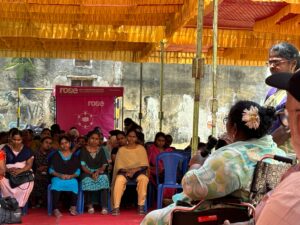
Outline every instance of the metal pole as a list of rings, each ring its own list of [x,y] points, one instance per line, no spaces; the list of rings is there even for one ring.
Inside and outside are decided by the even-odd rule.
[[[18,93],[17,98],[18,96],[17,103],[17,128],[20,128],[20,100],[21,92],[21,88],[18,88]]]
[[[122,126],[121,124],[122,131],[124,131],[124,96],[122,96],[122,112],[121,116],[122,120],[121,122]]]
[[[203,26],[204,4],[204,0],[198,0],[198,6],[197,27],[197,42],[196,57],[193,62],[193,77],[195,78],[194,95],[194,102],[193,123],[193,127],[192,148],[192,155],[196,154],[198,147],[198,130],[199,118],[200,96],[200,84],[201,86],[200,80],[203,75],[204,60],[202,57],[202,40]]]
[[[212,135],[215,136],[216,136],[216,132],[217,114],[218,107],[217,92],[217,59],[218,39],[218,0],[213,0],[214,9],[213,20],[213,62],[212,66],[213,78],[213,97],[211,106],[212,120]]]
[[[143,80],[143,63],[140,63],[140,100],[139,115],[139,125],[142,126],[142,116],[143,118],[142,111],[142,96]]]
[[[160,55],[161,59],[160,76],[160,103],[159,120],[160,120],[159,127],[159,131],[162,131],[162,121],[164,116],[163,113],[163,90],[164,84],[163,86],[164,76],[164,43],[162,40],[160,43],[161,50]]]

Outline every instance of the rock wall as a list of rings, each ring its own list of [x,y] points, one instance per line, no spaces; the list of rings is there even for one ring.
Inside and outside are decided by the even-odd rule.
[[[123,86],[125,91],[124,96],[124,118],[129,117],[138,122],[140,95],[140,64],[103,61],[92,61],[92,67],[74,67],[74,60],[58,59],[32,59],[36,69],[34,74],[29,77],[24,76],[21,87],[35,87],[54,88],[56,84],[71,85],[70,75],[83,76],[95,76],[93,86]],[[172,134],[175,144],[187,144],[192,134],[194,80],[191,76],[191,65],[165,65],[164,70],[165,79],[164,86],[163,113],[164,111],[163,132]],[[217,98],[219,102],[217,130],[219,134],[224,132],[225,128],[222,122],[232,104],[238,100],[250,99],[262,104],[267,88],[264,82],[267,72],[265,67],[238,67],[218,66],[218,79]],[[158,117],[160,98],[160,64],[143,64],[142,72],[143,76],[142,87],[142,127],[144,128],[146,140],[153,140],[155,134],[159,129],[159,121]],[[53,123],[55,112],[55,103],[50,91],[24,90],[21,95],[21,128],[27,124],[38,125],[45,123],[48,127]],[[16,125],[17,99],[17,92],[18,84],[14,70],[8,71],[3,69],[11,59],[5,58],[0,60],[0,74],[2,81],[0,85],[0,130],[7,130]],[[199,117],[199,135],[204,142],[211,131],[209,127],[211,116],[209,106],[212,94],[212,85],[211,66],[205,66],[205,76],[201,84],[201,103]],[[121,128],[121,118],[119,118],[117,126]]]

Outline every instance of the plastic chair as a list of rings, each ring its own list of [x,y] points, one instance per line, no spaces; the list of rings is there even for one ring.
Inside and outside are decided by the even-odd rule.
[[[147,191],[147,195],[144,205],[144,210],[147,214],[148,206],[148,202],[147,198],[148,199],[150,194],[149,193],[149,185],[148,183]],[[128,180],[127,184],[125,185],[128,186],[137,186],[137,182],[134,180]]]
[[[48,185],[47,196],[47,207],[48,215],[51,216],[52,214],[53,208],[52,199],[51,184]],[[77,212],[80,214],[82,214],[82,208],[83,208],[81,204],[82,202],[83,197],[83,193],[81,189],[81,187],[79,184],[79,188],[78,195],[77,204],[76,209],[77,207]]]
[[[80,202],[80,206],[81,206],[80,210],[80,214],[83,214],[84,212],[84,193],[85,192],[81,191],[83,193],[79,196],[81,197],[78,199]],[[108,189],[108,211],[110,214],[111,210],[111,200],[110,193],[110,189]],[[100,203],[101,201],[101,194],[100,196]]]
[[[157,209],[158,209],[162,208],[163,192],[164,188],[173,188],[177,189],[182,188],[181,184],[177,184],[177,169],[180,163],[184,161],[185,160],[184,156],[178,153],[170,152],[163,152],[158,155],[156,159],[156,181],[158,186],[157,191]],[[159,178],[158,173],[159,175],[159,169],[158,164],[159,166],[159,161],[162,161],[164,165],[164,183],[159,183]]]
[[[180,180],[181,180],[184,175],[188,170],[189,164],[189,162],[191,158],[191,152],[187,152],[183,150],[178,149],[174,149],[176,150],[172,151],[173,153],[177,153],[183,156],[184,156],[184,160],[182,161],[180,161],[179,170],[182,174],[179,175],[181,175]]]
[[[22,216],[29,214],[28,213],[28,200],[27,202],[23,208],[22,209]]]

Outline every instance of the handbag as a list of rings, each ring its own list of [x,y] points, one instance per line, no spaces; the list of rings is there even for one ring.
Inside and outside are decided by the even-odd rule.
[[[12,197],[8,196],[9,197],[5,197],[1,198],[0,196],[0,204],[1,208],[2,208],[13,211],[17,210],[19,207],[19,205],[16,199]]]
[[[0,196],[0,224],[12,224],[21,223],[21,210],[17,201],[15,198],[8,196],[10,197],[1,198]]]
[[[255,206],[258,205],[261,200],[266,193],[274,189],[280,182],[282,175],[293,165],[287,163],[273,164],[266,162],[262,161],[258,161],[255,168],[252,182],[250,192],[251,192],[250,196],[250,200],[251,204]]]
[[[32,171],[31,170],[27,170],[15,176],[12,175],[8,173],[7,172],[6,177],[9,181],[9,185],[10,183],[11,188],[15,188],[20,186],[21,184],[32,181],[34,180],[34,176]]]

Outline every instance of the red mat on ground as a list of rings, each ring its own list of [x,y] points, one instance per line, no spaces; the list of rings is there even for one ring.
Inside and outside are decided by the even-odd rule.
[[[81,215],[75,216],[70,216],[67,212],[63,212],[63,216],[57,220],[54,216],[48,216],[45,209],[29,209],[29,213],[22,218],[22,225],[94,225],[98,224],[105,225],[139,225],[142,220],[145,216],[138,215],[136,209],[127,209],[121,210],[121,214],[119,216],[105,215],[101,215],[100,212],[90,215],[92,214],[85,213]]]

